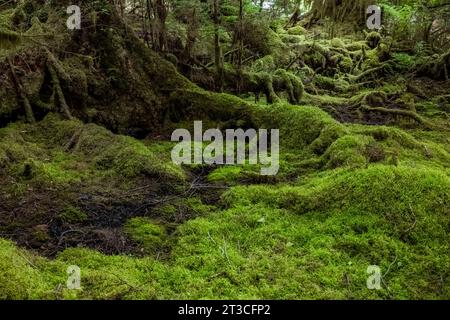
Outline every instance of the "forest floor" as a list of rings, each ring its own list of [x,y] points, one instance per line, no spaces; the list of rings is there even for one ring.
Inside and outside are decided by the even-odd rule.
[[[60,56],[57,61],[41,45],[14,49],[12,62],[30,99],[36,121],[27,121],[20,99],[16,99],[13,89],[21,86],[4,78],[0,96],[0,299],[380,299],[450,299],[450,80],[440,77],[442,64],[434,63],[435,78],[407,71],[414,67],[405,53],[397,54],[386,64],[377,60],[381,49],[360,49],[366,40],[333,39],[314,43],[313,54],[325,50],[324,54],[310,58],[309,65],[328,63],[333,52],[344,52],[339,63],[343,70],[337,75],[314,72],[312,67],[305,68],[297,75],[305,81],[300,103],[292,104],[292,92],[278,93],[279,100],[267,105],[266,97],[255,104],[253,94],[235,96],[205,91],[177,73],[174,66],[129,40],[121,40],[113,44],[129,52],[111,62],[122,59],[133,65],[125,76],[101,73],[107,66],[95,66],[85,57]],[[172,128],[191,128],[193,120],[203,120],[213,126],[224,128],[249,122],[257,127],[280,129],[280,173],[274,177],[261,177],[259,165],[227,166],[175,166],[170,156],[174,143],[169,141]],[[67,268],[73,264],[81,268],[81,290],[66,289]],[[368,290],[368,267],[374,265],[382,269],[382,290]],[[373,72],[355,74],[341,64],[349,57]],[[85,102],[74,85],[82,83],[85,79],[89,96]],[[132,95],[124,84],[138,75],[145,85],[134,84]],[[0,51],[0,70],[10,68],[5,58],[10,51]],[[79,71],[66,79],[63,74],[72,67]],[[70,107],[72,116],[64,115],[64,103]],[[54,70],[62,83],[58,85],[50,70]],[[58,87],[64,91],[65,103],[58,95]],[[170,111],[151,114],[157,108]],[[360,48],[349,54],[350,46]],[[43,54],[50,61],[43,64]]]

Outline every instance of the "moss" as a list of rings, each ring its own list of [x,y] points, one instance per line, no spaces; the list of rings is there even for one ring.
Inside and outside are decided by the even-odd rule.
[[[180,183],[176,190],[182,188],[186,175],[182,168],[174,164],[170,158],[170,151],[156,149],[152,150],[142,142],[129,137],[113,135],[110,131],[93,124],[83,125],[80,121],[70,120],[62,120],[56,115],[50,115],[34,125],[12,125],[6,128],[0,129],[0,155],[2,160],[0,168],[16,182],[4,188],[13,188],[20,194],[24,194],[30,186],[49,186],[53,189],[66,188],[75,185],[97,185],[106,181],[115,182],[122,186],[133,183],[135,179],[149,179],[156,180],[161,179],[163,185],[176,182]]]
[[[180,221],[184,221],[191,218],[201,216],[206,216],[209,212],[216,210],[214,206],[206,204],[198,197],[194,196],[194,197],[183,198],[177,199],[172,200],[159,206],[154,209],[154,213],[166,221],[175,222],[179,223]]]
[[[352,59],[348,57],[344,57],[339,63],[339,66],[342,72],[350,72],[353,68],[353,61]]]
[[[178,123],[178,122],[194,120],[207,114],[209,120],[218,123],[223,122],[240,120],[251,126],[252,118],[252,105],[237,97],[229,94],[219,94],[204,91],[198,88],[175,92],[170,96],[169,103],[169,108],[167,117],[173,122]]]
[[[32,293],[38,297],[56,282],[46,276],[63,272],[61,266],[76,263],[82,269],[82,290],[75,293],[77,298],[191,298],[251,298],[372,299],[443,298],[448,296],[448,283],[436,281],[448,273],[449,262],[446,254],[449,245],[446,228],[449,222],[445,203],[450,200],[447,191],[450,186],[449,178],[436,170],[376,165],[367,169],[331,171],[316,175],[295,185],[274,186],[240,186],[231,189],[224,197],[229,206],[228,210],[213,212],[183,224],[178,230],[170,264],[161,263],[149,258],[134,258],[123,256],[106,256],[91,250],[81,249],[69,249],[59,255],[55,262],[39,262],[40,273],[35,273],[25,264],[19,266],[20,271],[33,274]],[[138,239],[158,237],[164,234],[151,220],[140,218],[133,223],[131,234],[139,234]],[[367,267],[374,264],[379,265],[385,275],[382,290],[370,291],[366,289]],[[31,287],[29,282],[21,282],[13,278],[15,286],[14,294]],[[8,244],[8,250],[1,250],[0,254],[18,250]],[[0,259],[6,264],[12,259]]]
[[[125,224],[124,229],[125,232],[132,240],[136,242],[141,246],[143,251],[147,253],[153,253],[157,251],[163,244],[165,240],[166,234],[165,230],[162,226],[147,218],[132,218]]]
[[[293,35],[299,35],[297,36],[305,35],[307,32],[308,31],[304,28],[300,26],[297,26],[290,28],[287,30],[288,34]]]
[[[303,41],[305,40],[305,36],[300,35],[282,34],[281,33],[280,37],[284,43],[290,45],[290,46],[294,46],[299,44]]]
[[[252,269],[257,268],[261,278],[272,276],[287,291],[279,291],[275,294],[315,297],[369,297],[372,293],[379,297],[397,297],[416,296],[418,291],[425,295],[433,295],[433,280],[449,264],[438,256],[446,249],[437,244],[446,237],[445,226],[448,220],[444,209],[438,204],[449,200],[441,188],[448,186],[449,179],[437,171],[379,166],[358,171],[344,171],[315,178],[298,187],[279,187],[269,188],[265,186],[236,187],[225,197],[232,208],[226,212],[215,214],[216,221],[196,220],[183,227],[184,238],[176,252],[185,265],[194,268],[200,263],[212,273],[221,268],[231,269],[235,265],[245,269],[248,278],[237,277],[242,281],[251,281]],[[365,272],[368,265],[377,264],[385,271],[397,255],[403,266],[386,280],[391,289],[368,293],[362,284],[359,289],[357,283],[365,283]],[[411,205],[418,223],[427,230],[414,229],[408,236],[411,242],[403,242],[404,231],[409,229],[414,222],[414,218],[405,202],[413,201],[418,196],[421,200]],[[428,276],[425,268],[416,267],[419,260],[422,264],[431,258],[433,270],[440,270]],[[286,281],[285,273],[303,282],[301,287],[291,287]],[[202,263],[201,259],[187,255],[194,250],[199,250],[209,256],[208,260]],[[356,285],[347,291],[342,278],[347,272]],[[311,291],[310,285],[317,282],[317,276],[327,284],[324,288]],[[433,250],[424,255],[413,238],[422,239],[422,248],[432,246]],[[269,249],[271,259],[277,261],[277,271],[272,268],[273,264],[263,264]],[[211,248],[211,241],[227,252],[228,258]],[[434,222],[428,220],[427,210],[437,210]],[[312,272],[311,278],[302,276],[305,272],[295,272],[298,268]],[[426,284],[418,284],[415,279],[426,277]],[[263,293],[266,297],[276,293],[267,288]],[[408,278],[412,273],[422,274],[414,279]],[[410,183],[415,185],[412,191]],[[290,213],[303,214],[297,216]]]
[[[337,123],[331,124],[323,128],[318,138],[311,143],[310,147],[314,153],[321,155],[339,138],[347,133],[346,129],[341,125]]]
[[[274,57],[271,55],[267,55],[263,57],[258,59],[253,63],[251,67],[251,71],[254,72],[270,71],[274,71],[275,69],[275,64]]]
[[[448,50],[440,55],[436,54],[431,57],[423,57],[416,62],[416,68],[417,72],[421,75],[425,75],[434,78],[432,79],[444,80],[448,80],[449,76],[448,75],[448,68],[450,64],[450,50]]]
[[[304,103],[309,105],[322,106],[330,106],[342,105],[348,103],[349,99],[344,97],[325,95],[326,94],[318,95],[314,95],[306,93],[305,92],[304,99]]]
[[[386,159],[386,153],[382,145],[374,141],[372,141],[366,145],[365,150],[365,154],[367,159],[369,163],[373,163],[380,162]]]
[[[162,175],[171,179],[184,179],[184,174],[181,168],[173,164],[165,159],[161,159],[155,154],[143,143],[135,139],[124,136],[116,136],[109,131],[103,128],[93,124],[83,125],[79,122],[74,120],[61,120],[53,115],[50,115],[37,125],[35,136],[36,141],[51,141],[53,145],[58,146],[64,149],[54,155],[55,162],[63,162],[65,157],[70,161],[77,161],[80,156],[92,170],[98,170],[103,171],[105,175],[121,175],[127,177],[135,177],[139,175],[154,175],[158,176]],[[56,173],[56,168],[54,162],[50,164],[43,164],[46,171],[50,173]],[[73,153],[66,155],[67,151],[73,151]],[[74,150],[66,150],[71,148]]]
[[[335,89],[335,84],[334,79],[324,76],[318,75],[315,80],[315,84],[319,87],[326,90],[331,90]]]
[[[285,150],[290,148],[298,150],[307,146],[314,142],[321,134],[324,129],[329,126],[334,126],[335,129],[339,127],[336,121],[332,119],[330,115],[320,109],[308,106],[304,106],[298,107],[281,104],[277,104],[269,108],[261,108],[257,116],[259,119],[259,126],[269,128],[276,128],[280,129],[280,134],[281,148]],[[334,130],[330,128],[330,131]]]
[[[44,183],[47,182],[63,184],[67,184],[77,182],[81,182],[84,177],[86,177],[86,172],[80,172],[75,159],[71,157],[66,157],[66,155],[62,153],[59,153],[54,156],[53,162],[35,162],[35,166],[39,172],[36,176],[36,180],[42,180]]]
[[[415,102],[415,96],[409,93],[405,93],[395,101],[397,105],[398,105],[403,109],[409,110],[414,112],[416,111]]]
[[[71,206],[69,206],[57,216],[62,221],[66,223],[81,223],[87,220],[87,215],[79,209]]]
[[[208,180],[212,182],[233,182],[237,181],[240,176],[241,178],[242,168],[243,167],[233,166],[226,166],[215,170],[211,173],[208,176]]]
[[[43,259],[36,257],[25,251],[16,248],[14,244],[6,240],[0,239],[0,298],[4,300],[29,299],[46,299],[53,297],[53,287],[50,281],[48,282],[37,265],[39,266]]]
[[[141,174],[153,176],[156,176],[167,173],[170,178],[171,173],[177,174],[176,178],[180,178],[184,176],[181,172],[176,170],[174,165],[158,163],[158,160],[154,154],[142,143],[128,137],[120,136],[116,144],[108,147],[101,153],[94,158],[96,168],[103,170],[112,170],[115,174],[119,174],[125,177],[135,177]]]
[[[105,256],[95,251],[82,248],[73,248],[67,250],[58,256],[58,259],[55,264],[67,266],[75,263],[81,268],[81,290],[67,290],[64,292],[66,297],[70,294],[73,299],[99,299],[103,300],[114,299],[139,299],[163,297],[167,290],[158,284],[156,279],[161,279],[167,274],[165,268],[160,265],[150,258],[137,259],[126,256]],[[141,285],[146,282],[145,286]]]
[[[334,168],[345,166],[348,167],[363,167],[367,164],[367,160],[364,155],[365,147],[371,141],[365,136],[353,136],[349,135],[338,139],[332,144],[325,154],[325,156],[328,160],[327,167]]]
[[[302,99],[304,91],[304,87],[302,81],[298,77],[291,73],[284,70],[285,69],[280,69],[275,72],[274,76],[278,77],[279,79],[277,82],[276,89],[278,90],[282,89],[287,91],[288,97],[288,101],[292,104],[299,104]]]
[[[25,34],[30,35],[41,35],[45,33],[43,26],[40,21],[38,17],[32,17],[31,22],[31,27],[27,30]]]
[[[380,33],[379,33],[375,31],[368,33],[366,37],[366,42],[368,46],[372,49],[376,48],[380,44],[381,38],[381,37]]]
[[[330,43],[332,47],[337,48],[344,48],[345,46],[345,44],[343,40],[339,38],[333,38]]]
[[[281,40],[279,35],[274,31],[271,29],[269,29],[267,35],[267,47],[271,49],[268,51],[278,60],[283,61],[287,60],[289,51],[288,46]]]
[[[192,197],[192,198],[187,199],[185,203],[197,216],[206,216],[211,212],[212,212],[217,209],[212,205],[205,204],[200,198],[196,197]]]
[[[16,32],[7,29],[0,26],[0,42],[1,44],[0,49],[7,49],[11,47],[16,46],[18,45],[21,39],[21,35]]]
[[[345,45],[345,49],[353,53],[354,54],[359,51],[360,53],[363,49],[369,49],[369,47],[367,45],[366,41],[353,41],[350,43]]]
[[[272,75],[266,72],[259,72],[253,76],[253,80],[256,84],[258,89],[254,91],[258,93],[262,92],[266,95],[266,99],[268,103],[274,103],[279,102],[279,98],[275,91],[273,84],[273,80]]]
[[[394,55],[393,60],[385,64],[387,47],[378,40],[353,41],[337,38],[331,41],[295,36],[305,30],[269,31],[265,56],[245,72],[245,92],[264,93],[271,106],[253,105],[232,95],[211,93],[199,88],[178,74],[174,66],[143,46],[131,33],[123,34],[119,22],[114,29],[100,30],[112,17],[114,11],[105,1],[95,1],[99,21],[93,21],[92,30],[98,30],[82,43],[103,49],[95,59],[55,54],[54,72],[60,78],[59,103],[64,94],[73,114],[86,120],[89,124],[51,114],[35,125],[13,124],[0,130],[0,175],[6,182],[0,189],[2,204],[9,208],[18,192],[28,201],[40,191],[52,192],[51,206],[62,222],[86,224],[86,216],[68,191],[80,188],[83,194],[99,193],[126,196],[127,200],[117,199],[124,214],[134,216],[135,197],[148,203],[148,194],[136,188],[162,188],[165,194],[174,190],[178,197],[165,196],[159,205],[147,209],[153,218],[131,218],[122,229],[142,252],[142,256],[106,255],[84,248],[69,248],[51,260],[39,258],[8,241],[0,240],[0,298],[119,299],[444,299],[450,297],[449,272],[449,153],[448,132],[433,127],[404,130],[393,127],[341,124],[316,106],[336,110],[344,118],[360,105],[367,105],[371,121],[378,121],[392,104],[420,121],[449,105],[442,83],[442,97],[431,100],[424,94],[408,87],[407,80],[396,77],[390,78],[395,84],[378,86],[388,76],[399,72],[416,71],[441,79],[447,78],[448,54],[436,55],[432,61],[411,64],[412,56]],[[186,189],[187,174],[169,159],[173,143],[148,140],[142,141],[116,134],[90,122],[102,124],[116,132],[137,136],[164,136],[174,128],[188,127],[200,117],[211,127],[227,128],[236,127],[281,129],[280,175],[272,180],[256,179],[257,166],[219,167],[209,173],[206,188],[197,190],[196,182]],[[40,23],[35,17],[42,14],[36,2],[16,18],[30,36],[53,29],[49,36],[60,32],[60,16],[50,12],[48,17],[54,24]],[[0,89],[0,117],[5,124],[21,105],[9,94],[14,88],[7,82]],[[45,78],[34,77],[23,84],[32,95],[40,118],[52,108],[52,99],[36,97]],[[64,288],[67,265],[77,264],[82,270],[82,290],[70,291]],[[384,274],[382,291],[366,290],[367,266],[380,265]],[[46,225],[35,223],[29,216],[31,240],[45,245],[51,233]],[[43,37],[46,45],[59,53],[59,48],[81,49],[74,41],[61,40],[66,32],[56,37]],[[12,30],[9,21],[12,11],[0,13],[0,30]],[[218,203],[215,190],[221,183],[231,187]],[[42,72],[39,58],[53,59],[36,53],[37,58],[26,63]],[[306,80],[308,91],[317,95],[303,94],[303,80],[315,79],[320,92]],[[328,3],[320,9],[319,16],[332,16]],[[289,72],[276,69],[293,61]],[[295,60],[294,51],[304,59],[305,65]],[[187,196],[185,190],[199,192],[197,196]],[[294,106],[280,101],[286,96],[291,104],[307,104]],[[68,69],[74,70],[70,80],[65,74]],[[365,9],[364,0],[356,5]],[[345,0],[346,8],[355,3]],[[13,52],[1,50],[0,56]]]
[[[18,25],[22,23],[26,20],[27,16],[22,5],[19,6],[18,5],[11,16],[11,23],[14,25]]]
[[[304,56],[304,60],[307,65],[313,69],[325,68],[327,63],[327,57],[326,59],[327,52],[325,48],[317,44],[316,44],[312,46],[311,47],[308,53]]]
[[[376,112],[378,113],[396,116],[412,119],[422,126],[430,130],[436,129],[436,125],[423,117],[414,111],[397,109],[392,109],[380,107],[375,107],[363,106],[362,108],[366,111]]]

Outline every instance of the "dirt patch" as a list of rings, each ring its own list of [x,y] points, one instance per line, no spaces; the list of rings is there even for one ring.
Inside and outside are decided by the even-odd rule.
[[[210,167],[196,170],[190,174],[190,183],[182,190],[166,184],[160,181],[147,178],[142,178],[133,182],[133,188],[124,189],[119,183],[115,187],[110,180],[96,185],[87,185],[79,184],[62,189],[45,186],[30,186],[28,190],[20,196],[15,197],[3,187],[0,191],[0,237],[8,238],[16,241],[18,245],[35,250],[44,256],[53,257],[58,253],[69,247],[85,247],[94,249],[106,254],[141,254],[139,246],[124,233],[123,226],[128,220],[134,217],[148,217],[156,219],[168,227],[168,233],[176,231],[176,226],[196,216],[196,212],[185,208],[178,214],[171,216],[161,216],[157,208],[168,204],[198,196],[206,204],[216,205],[226,187],[209,184],[206,178],[210,171]],[[5,186],[10,186],[14,182],[5,175],[0,175],[1,179]],[[167,247],[162,247],[159,255],[167,253]]]

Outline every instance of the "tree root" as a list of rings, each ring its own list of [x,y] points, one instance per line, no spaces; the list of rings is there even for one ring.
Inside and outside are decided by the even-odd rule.
[[[16,89],[17,93],[22,101],[25,111],[27,123],[35,123],[35,119],[33,111],[30,103],[28,98],[18,77],[15,71],[14,66],[9,56],[7,60],[11,71],[12,76]]]
[[[43,47],[43,48],[46,53],[47,57],[47,61],[53,66],[59,77],[65,81],[69,81],[70,79],[70,77],[61,65],[57,58],[45,47]]]
[[[362,81],[364,81],[368,78],[373,77],[371,78],[376,78],[379,70],[384,70],[384,68],[389,67],[390,63],[389,62],[385,62],[379,66],[366,70],[360,74],[356,76],[353,76],[349,75],[349,80],[353,83],[358,83]]]
[[[51,78],[54,89],[61,111],[67,119],[71,120],[73,117],[68,106],[63,92],[60,83],[59,78],[54,66],[48,61],[47,65]]]
[[[428,129],[431,130],[435,130],[436,126],[427,120],[426,120],[418,114],[415,112],[406,110],[396,109],[389,109],[382,107],[371,107],[367,105],[362,105],[361,108],[363,111],[376,112],[387,114],[407,117],[411,118]]]

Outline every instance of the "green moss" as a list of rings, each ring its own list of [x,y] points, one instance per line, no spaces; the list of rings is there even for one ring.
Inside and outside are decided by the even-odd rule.
[[[330,43],[332,47],[339,48],[344,48],[345,46],[345,45],[344,41],[340,38],[333,38]]]
[[[280,39],[280,35],[279,35],[271,29],[268,29],[267,38],[267,47],[270,48],[269,51],[275,58],[284,62],[289,55],[289,50],[287,45]]]
[[[142,142],[129,137],[115,135],[105,129],[93,124],[83,125],[80,121],[69,120],[61,120],[58,116],[50,115],[34,125],[16,124],[0,129],[0,169],[2,173],[11,177],[11,183],[4,185],[2,189],[13,193],[17,196],[27,194],[27,190],[45,187],[55,190],[71,188],[75,185],[79,185],[83,188],[102,185],[113,185],[117,188],[129,188],[139,179],[162,180],[154,186],[163,186],[175,183],[174,190],[182,190],[186,176],[185,171],[170,160],[170,149],[155,147],[153,151],[149,146]]]
[[[14,244],[7,240],[0,239],[0,297],[2,300],[19,299],[48,299],[53,297],[53,291],[54,287],[47,280],[39,267],[38,267],[44,259],[36,257],[25,251],[16,248]]]
[[[434,281],[450,262],[441,256],[448,244],[445,227],[448,222],[444,208],[438,204],[449,200],[442,188],[448,188],[450,180],[437,171],[377,166],[359,171],[344,171],[316,178],[299,187],[281,187],[269,188],[265,186],[239,187],[232,189],[226,197],[232,208],[207,219],[196,219],[182,228],[183,238],[176,250],[179,262],[190,268],[197,269],[200,265],[207,275],[226,268],[229,277],[241,284],[245,281],[247,290],[241,297],[257,293],[266,297],[305,297],[314,298],[385,297],[390,296],[400,298],[434,294]],[[399,263],[391,275],[385,279],[391,290],[369,291],[365,288],[366,270],[369,265],[377,264],[385,271],[396,258]],[[225,292],[219,291],[221,296],[233,295],[235,286],[229,281]],[[405,236],[404,232],[414,224],[415,219],[418,227]],[[428,274],[424,265],[432,266],[433,274]],[[350,284],[342,280],[345,274],[350,275]],[[233,272],[234,268],[246,271],[245,275]],[[219,289],[213,284],[209,285],[215,295]],[[435,212],[434,218],[430,219],[428,215],[429,210]],[[198,256],[200,252],[209,258],[203,259]],[[422,277],[426,277],[424,282],[415,282]],[[194,251],[198,254],[194,257],[188,253]],[[297,285],[290,285],[294,278]],[[314,286],[318,283],[326,284],[322,286]],[[444,248],[439,242],[444,241]],[[272,262],[267,262],[269,255]],[[260,280],[255,283],[255,277]]]
[[[313,95],[306,93],[305,92],[304,99],[304,103],[309,105],[320,106],[327,106],[343,105],[347,103],[349,99],[344,97],[333,96],[327,95]]]
[[[299,35],[297,36],[305,35],[307,32],[308,31],[304,28],[300,26],[297,26],[290,28],[287,30],[288,34],[293,35]]]
[[[310,147],[313,152],[319,155],[324,153],[336,140],[346,134],[347,132],[346,128],[341,125],[342,124],[334,123],[323,128],[318,138],[311,143]]]
[[[87,220],[87,215],[83,212],[77,208],[70,206],[63,211],[58,215],[59,219],[66,223],[79,223],[83,222]]]
[[[186,175],[181,167],[173,165],[169,155],[174,143],[148,140],[144,141],[117,135],[97,125],[50,115],[35,125],[16,124],[0,129],[0,177],[7,177],[6,185],[0,187],[0,196],[8,202],[19,191],[50,190],[64,198],[66,190],[85,186],[89,190],[122,193],[123,184],[127,185],[131,203],[144,184],[182,192],[176,197],[166,197],[148,213],[154,218],[133,218],[124,225],[123,231],[143,252],[143,257],[108,255],[82,248],[69,248],[51,260],[39,258],[7,241],[0,239],[0,298],[139,299],[446,299],[450,296],[449,271],[449,154],[448,131],[402,130],[393,127],[340,124],[316,106],[344,111],[362,103],[380,108],[392,102],[402,110],[424,112],[423,116],[442,117],[450,101],[445,95],[428,101],[425,94],[413,92],[405,79],[392,78],[391,84],[375,87],[382,75],[418,70],[445,80],[448,55],[437,55],[431,63],[411,63],[413,56],[396,53],[388,64],[379,66],[389,55],[378,34],[370,36],[364,41],[306,39],[303,28],[295,27],[286,32],[269,30],[264,54],[245,73],[245,92],[264,93],[271,106],[256,106],[231,95],[206,92],[179,75],[172,64],[161,59],[130,34],[125,38],[118,29],[102,32],[95,40],[104,50],[97,59],[77,57],[65,58],[55,64],[64,94],[73,98],[73,111],[119,132],[133,133],[137,129],[166,136],[173,128],[190,127],[193,121],[202,118],[209,127],[229,128],[234,127],[281,129],[280,175],[271,180],[258,179],[258,166],[225,166],[214,169],[208,176],[207,187],[196,196],[186,196]],[[27,0],[28,8],[0,13],[0,37],[15,43],[11,22],[31,36],[50,31],[50,26],[36,19],[43,14]],[[59,219],[66,223],[86,223],[86,214],[77,208],[72,197],[61,205],[55,201]],[[7,119],[18,110],[11,82],[0,87],[0,118]],[[382,291],[370,291],[366,288],[367,266],[380,265],[384,275]],[[66,267],[73,264],[81,267],[81,290],[65,290]],[[199,198],[216,200],[215,188],[221,189],[221,184],[232,186],[218,206],[207,205]],[[43,224],[29,229],[34,241],[45,243],[50,235]],[[27,91],[36,93],[44,79],[35,75],[23,83]],[[103,1],[97,1],[94,9],[109,16],[113,9]],[[51,102],[33,103],[40,113],[52,110]],[[47,47],[62,48],[64,35],[57,36],[58,46],[43,38]],[[112,95],[117,107],[93,97]],[[316,79],[306,87],[317,95],[303,94],[303,80]],[[50,12],[47,18],[60,22],[60,17]],[[93,21],[93,29],[99,28],[106,21]],[[289,71],[276,69],[293,61]],[[286,97],[291,104],[307,104],[294,106],[279,102]],[[65,74],[67,69],[75,70],[69,80]],[[30,19],[32,28],[19,25]],[[306,65],[295,62],[297,53]],[[1,57],[14,51],[0,50]]]
[[[84,125],[77,121],[71,120],[61,120],[57,117],[50,115],[37,125],[35,129],[31,128],[33,135],[32,139],[40,143],[50,143],[63,149],[58,150],[53,154],[51,163],[42,163],[44,172],[59,181],[67,181],[71,178],[83,178],[83,172],[88,175],[95,174],[108,175],[119,175],[130,178],[140,175],[161,176],[177,180],[184,180],[184,174],[182,169],[174,164],[166,158],[161,158],[150,150],[144,143],[130,137],[113,135],[110,131],[93,124]],[[73,175],[66,177],[60,171],[61,165],[66,175],[71,173],[67,168],[73,167]],[[81,166],[76,167],[79,161]]]
[[[367,34],[366,38],[366,42],[368,46],[372,49],[376,48],[380,44],[381,38],[381,37],[380,33],[374,31]]]
[[[195,217],[201,216],[205,216],[216,209],[214,206],[205,204],[202,201],[199,197],[190,197],[188,198],[184,198],[176,199],[155,208],[154,211],[156,215],[160,217],[166,221],[174,222],[178,222],[186,220]]]
[[[241,176],[242,178],[241,172],[242,174],[242,167],[238,166],[225,166],[215,170],[211,173],[208,176],[208,180],[212,182],[232,183],[238,181]]]
[[[94,158],[96,168],[103,170],[111,170],[111,174],[119,174],[125,177],[135,177],[141,174],[153,176],[164,174],[166,166],[167,165],[158,163],[158,160],[154,154],[142,143],[130,137],[120,136],[117,141],[117,143],[109,146]],[[179,177],[183,175],[180,173]]]
[[[43,182],[47,182],[65,184],[76,182],[80,182],[87,177],[88,173],[85,168],[82,164],[80,165],[77,158],[66,154],[62,152],[57,152],[52,154],[52,158],[51,162],[44,161],[35,161],[34,163],[37,173],[35,179],[38,180],[42,180]]]
[[[315,80],[315,84],[320,88],[328,90],[332,90],[335,89],[335,83],[334,79],[324,76],[318,75]]]
[[[330,128],[329,133],[334,130],[343,130],[342,127],[325,112],[317,108],[306,106],[296,107],[283,104],[278,104],[273,106],[260,109],[258,115],[260,126],[273,129],[280,129],[280,134],[281,148],[289,149],[290,148],[300,150],[314,142],[321,134],[324,129],[329,126],[333,126],[334,129]]]
[[[274,58],[272,55],[268,55],[258,59],[252,64],[251,68],[252,72],[270,71],[274,71],[275,67],[275,63]]]
[[[357,136],[347,135],[335,141],[329,148],[325,154],[325,156],[328,161],[327,167],[334,168],[345,166],[346,167],[362,167],[367,164],[367,160],[364,154],[365,149],[368,144],[371,140],[365,136]]]
[[[395,101],[397,105],[403,109],[404,109],[416,112],[415,102],[415,96],[409,93],[404,93]]]
[[[0,49],[8,49],[16,46],[20,43],[21,39],[21,35],[18,33],[14,31],[9,30],[1,26],[0,27]]]
[[[67,250],[60,254],[54,264],[66,266],[76,264],[81,270],[81,290],[65,290],[65,296],[71,294],[71,298],[82,299],[99,299],[103,300],[120,299],[152,299],[161,298],[166,294],[167,289],[157,283],[157,279],[162,279],[168,275],[166,268],[162,266],[154,260],[150,258],[138,259],[125,256],[106,256],[95,251],[82,248],[73,248]]]
[[[46,275],[62,273],[61,266],[75,263],[82,269],[82,290],[75,293],[77,298],[196,298],[335,299],[390,299],[441,298],[448,296],[450,287],[445,279],[449,270],[447,226],[449,222],[447,207],[443,204],[449,201],[450,178],[436,170],[376,165],[367,169],[330,171],[315,176],[296,185],[234,187],[224,197],[230,208],[224,211],[210,212],[205,216],[186,222],[178,230],[169,265],[149,258],[134,258],[122,256],[105,256],[87,249],[69,249],[59,255],[57,261],[39,264],[41,272],[33,280],[40,285],[34,293],[37,297],[56,280],[47,280]],[[129,222],[129,232],[140,241],[150,240],[152,247],[165,233],[150,220],[139,218]],[[366,288],[367,266],[379,265],[385,275],[382,291],[371,291]],[[20,292],[30,284],[16,282],[14,292]],[[14,248],[0,251],[5,254]]]
[[[144,252],[149,253],[156,252],[163,244],[165,240],[166,234],[164,227],[147,218],[132,218],[125,224],[124,229],[125,232],[131,239],[139,244]]]
[[[354,66],[354,64],[353,60],[349,57],[343,56],[342,59],[339,60],[338,65],[338,66],[341,71],[342,72],[347,73],[351,72]]]
[[[186,200],[185,203],[197,216],[206,216],[210,213],[217,209],[213,206],[204,204],[198,197],[193,197]]]

